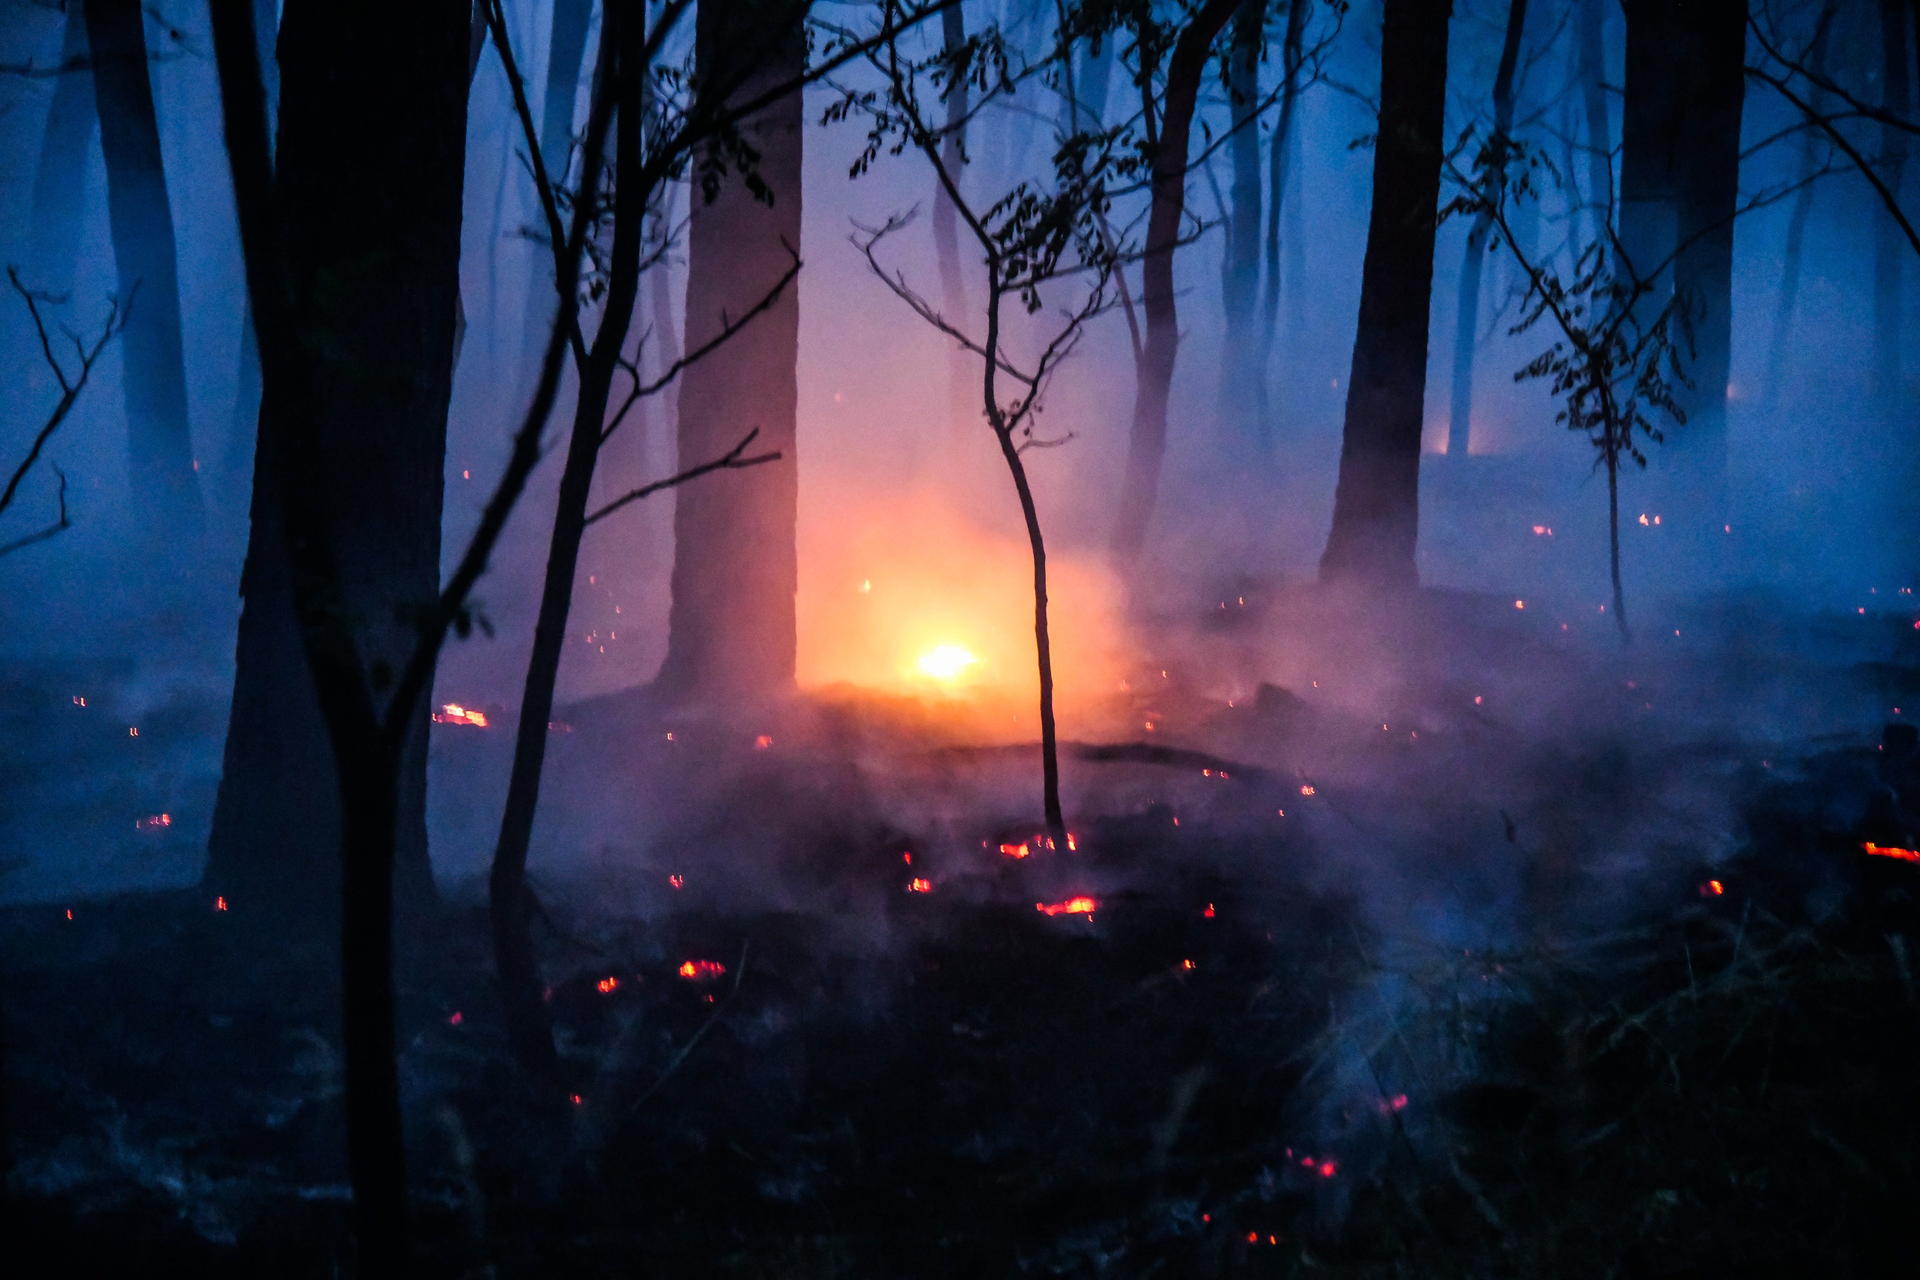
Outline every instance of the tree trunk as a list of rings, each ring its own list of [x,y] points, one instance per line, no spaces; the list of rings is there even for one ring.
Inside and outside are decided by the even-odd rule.
[[[933,196],[931,223],[945,314],[956,318],[965,314],[967,305],[961,264],[956,211],[943,186],[936,181]],[[947,401],[950,411],[950,439],[955,442],[970,439],[977,417],[966,409],[970,388],[970,358],[957,344],[949,347]],[[964,140],[961,129],[969,106],[969,83],[963,78],[951,85],[946,101],[946,133],[941,142],[942,165],[958,180],[964,169]],[[962,46],[966,39],[962,6],[954,3],[942,12],[944,46],[950,53]]]
[[[1781,256],[1782,272],[1775,310],[1775,317],[1762,394],[1767,405],[1777,406],[1781,380],[1786,369],[1802,271],[1805,239],[1812,212],[1822,135],[1816,127],[1803,128],[1800,136],[1799,177],[1801,184],[1794,197]],[[1826,27],[1823,23],[1819,40],[1806,52],[1815,72],[1826,76],[1827,46]],[[1825,93],[1810,85],[1808,100],[1816,111],[1826,111]]]
[[[1263,456],[1273,445],[1257,311],[1261,246],[1261,160],[1257,113],[1260,97],[1258,72],[1267,0],[1243,0],[1233,26],[1232,43],[1227,56],[1230,109],[1238,127],[1231,139],[1232,180],[1230,190],[1231,207],[1223,265],[1223,297],[1226,324],[1220,372],[1219,401],[1236,432],[1250,432]]]
[[[1263,345],[1263,368],[1270,359],[1278,337],[1282,281],[1280,224],[1287,191],[1285,182],[1300,91],[1299,76],[1303,53],[1304,26],[1310,0],[1286,0],[1288,7],[1282,54],[1282,89],[1278,117],[1270,145],[1266,222]]]
[[[567,180],[579,81],[592,11],[592,0],[554,0],[548,51],[540,134],[542,155],[549,175],[557,185]]]
[[[109,221],[121,298],[134,303],[121,343],[129,439],[130,487],[149,533],[164,544],[184,531],[199,530],[204,518],[189,429],[175,240],[147,59],[143,12],[139,0],[87,0],[82,9],[93,58],[93,84],[106,164]]]
[[[1727,514],[1729,451],[1727,411],[1733,325],[1732,294],[1735,218],[1737,212],[1741,124],[1745,91],[1746,0],[1715,0],[1690,7],[1682,111],[1683,149],[1677,154],[1679,199],[1675,287],[1690,313],[1694,352],[1683,366],[1690,384],[1680,397],[1688,420],[1670,439],[1677,481],[1684,501],[1682,531],[1704,570],[1717,568]]]
[[[1450,462],[1464,462],[1469,454],[1473,381],[1483,266],[1488,252],[1493,220],[1491,209],[1476,215],[1468,231],[1458,288],[1447,453]],[[1514,106],[1513,79],[1526,17],[1526,0],[1510,0],[1502,51],[1493,88],[1494,121],[1492,134],[1503,146],[1512,128]],[[1503,164],[1487,176],[1495,200],[1503,199],[1506,184]]]
[[[1624,282],[1637,279],[1645,288],[1635,309],[1649,319],[1661,309],[1671,292],[1670,259],[1678,242],[1678,140],[1681,129],[1682,22],[1668,0],[1621,0],[1626,26],[1619,215],[1620,250],[1625,260],[1615,265]]]
[[[525,876],[559,670],[563,654],[589,498],[600,451],[610,395],[637,301],[644,216],[652,194],[634,171],[642,154],[642,106],[644,70],[636,65],[645,40],[644,8],[612,0],[605,9],[600,66],[614,65],[613,92],[617,95],[616,172],[613,181],[615,221],[605,307],[581,372],[575,414],[560,484],[532,647],[525,678],[505,807],[490,876],[490,901],[496,963],[511,1041],[522,1064],[535,1074],[552,1080],[558,1066],[530,934],[530,907]]]
[[[467,4],[452,0],[403,7],[288,0],[281,42],[282,91],[275,193],[297,351],[281,354],[280,386],[266,357],[233,703],[209,849],[207,885],[242,909],[272,919],[325,921],[340,888],[339,780],[305,655],[273,470],[283,465],[328,501],[319,518],[344,598],[332,604],[349,618],[361,658],[371,672],[397,672],[415,643],[418,616],[438,593],[445,426],[451,379],[466,118]],[[423,707],[398,763],[396,848],[402,901],[417,905],[431,898],[425,827],[427,720]]]
[[[1891,217],[1880,211],[1874,213],[1874,353],[1873,392],[1880,405],[1892,408],[1898,405],[1902,383],[1901,357],[1904,345],[1902,278],[1910,250]],[[1907,35],[1908,6],[1900,0],[1880,0],[1883,61],[1881,83],[1881,105],[1889,114],[1905,120],[1913,120],[1908,63],[1912,51]],[[1881,176],[1890,191],[1900,191],[1908,152],[1908,132],[1894,125],[1881,125]]]
[[[75,69],[57,76],[35,173],[31,214],[33,245],[31,283],[52,293],[65,293],[71,287],[80,236],[93,128],[97,119],[90,69]],[[85,20],[77,10],[69,9],[64,24],[61,65],[81,64],[88,52]]]
[[[1355,581],[1375,587],[1417,583],[1418,478],[1426,372],[1432,271],[1442,150],[1447,47],[1451,0],[1386,0],[1384,7],[1380,115],[1373,170],[1372,200],[1331,533],[1319,566],[1322,581]]]
[[[1605,13],[1601,4],[1581,5],[1578,16],[1577,77],[1581,85],[1587,136],[1587,202],[1595,240],[1603,238],[1613,219],[1614,193],[1610,115],[1605,87],[1606,69],[1604,30]]]
[[[791,688],[795,666],[797,466],[759,468],[726,485],[692,487],[677,494],[668,649],[657,683],[677,696],[717,698],[737,707],[779,696]],[[758,176],[772,203],[757,201],[737,175],[723,175],[710,201],[696,199],[691,216],[684,345],[692,351],[713,338],[728,316],[739,317],[760,301],[788,270],[801,242],[802,95],[793,92],[742,122],[741,133],[759,150]],[[723,453],[748,429],[759,428],[761,444],[795,459],[799,291],[790,289],[725,345],[687,370],[680,381],[678,420],[679,459],[682,470]],[[805,60],[804,7],[791,0],[708,0],[699,7],[696,24],[696,92],[740,101],[801,75]]]
[[[1112,547],[1116,559],[1125,565],[1137,560],[1144,546],[1157,496],[1166,442],[1168,405],[1179,340],[1174,260],[1184,209],[1185,183],[1189,163],[1191,126],[1212,40],[1230,19],[1241,0],[1207,0],[1175,43],[1168,65],[1157,140],[1152,159],[1150,205],[1143,260],[1142,306],[1145,314],[1145,340],[1136,367],[1136,391],[1128,453]]]

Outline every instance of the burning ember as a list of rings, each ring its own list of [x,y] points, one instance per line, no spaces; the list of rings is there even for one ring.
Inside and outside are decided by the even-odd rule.
[[[979,664],[982,660],[964,647],[956,644],[941,644],[920,655],[915,664],[916,670],[922,675],[941,682],[954,682],[966,673],[968,669]]]
[[[771,748],[773,744],[773,740],[770,735],[763,734],[756,736],[753,745],[756,750],[766,750]]]
[[[695,981],[711,981],[719,978],[727,972],[726,966],[720,962],[702,959],[684,961],[677,970],[679,977]]]
[[[1097,909],[1098,903],[1092,896],[1077,896],[1059,902],[1035,904],[1037,910],[1046,915],[1053,916],[1081,914],[1090,915]]]
[[[217,896],[214,905],[214,910],[218,912],[227,912],[229,908],[228,900],[223,896]]]
[[[1911,862],[1920,863],[1920,852],[1913,849],[1879,845],[1871,841],[1862,843],[1862,850],[1869,855]]]
[[[685,882],[684,876],[679,874],[673,874],[668,877],[668,883],[671,888],[676,890],[683,889]]]
[[[602,994],[610,994],[617,990],[621,984],[617,976],[610,975],[598,980],[596,984],[596,990]]]
[[[171,826],[171,818],[169,813],[159,813],[137,819],[135,823],[136,830],[143,832],[151,832],[161,830]]]
[[[1699,887],[1699,893],[1701,897],[1715,897],[1724,895],[1725,889],[1724,883],[1716,879],[1712,879],[1703,883]]]
[[[462,724],[479,728],[486,728],[489,724],[489,720],[485,713],[476,709],[471,709],[456,703],[444,704],[440,710],[432,714],[431,719],[434,723],[453,724]]]
[[[917,877],[909,880],[906,887],[908,892],[924,894],[932,892],[933,885],[930,879]]]

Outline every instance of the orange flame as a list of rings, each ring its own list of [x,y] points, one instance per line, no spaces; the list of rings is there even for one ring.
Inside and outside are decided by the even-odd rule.
[[[620,984],[619,979],[611,975],[597,980],[596,989],[602,994],[610,994],[619,988]]]
[[[1036,909],[1047,916],[1057,916],[1065,914],[1081,914],[1090,915],[1097,909],[1098,903],[1092,896],[1076,896],[1063,901],[1051,903],[1036,903]]]
[[[1863,851],[1872,856],[1885,857],[1904,861],[1920,863],[1920,851],[1899,847],[1879,845],[1870,841],[1862,844]]]
[[[136,830],[144,832],[151,832],[171,827],[171,818],[169,813],[159,813],[137,819],[135,823]]]
[[[727,970],[725,965],[716,961],[702,959],[684,961],[677,970],[679,977],[697,981],[711,981],[725,974]]]
[[[219,912],[225,912],[229,910],[228,900],[223,896],[217,896],[214,905],[214,909]]]
[[[431,719],[434,723],[459,724],[480,728],[489,727],[489,719],[484,712],[455,703],[444,704],[440,710],[432,714]]]
[[[932,892],[933,885],[930,879],[917,877],[910,880],[907,885],[907,891],[911,893],[918,893],[923,894]]]

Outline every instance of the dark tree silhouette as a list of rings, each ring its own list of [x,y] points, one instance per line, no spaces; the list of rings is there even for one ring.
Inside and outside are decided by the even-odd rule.
[[[1147,145],[1151,156],[1150,210],[1143,252],[1141,305],[1145,315],[1144,340],[1136,366],[1136,385],[1126,464],[1112,539],[1113,552],[1122,564],[1135,561],[1144,547],[1157,497],[1166,446],[1169,399],[1180,339],[1174,261],[1181,238],[1193,119],[1213,40],[1230,20],[1240,0],[1205,0],[1183,26],[1169,56],[1157,125],[1148,117]],[[1140,78],[1144,89],[1154,73],[1150,40],[1142,40]]]
[[[1893,404],[1900,394],[1904,337],[1902,283],[1908,253],[1896,224],[1889,217],[1874,217],[1873,394],[1883,404]],[[1879,0],[1882,57],[1879,106],[1891,118],[1913,120],[1909,63],[1914,53],[1907,26],[1920,16],[1920,9],[1898,0]],[[1908,153],[1908,130],[1883,120],[1880,130],[1881,169],[1886,186],[1897,192],[1901,189]]]
[[[1281,51],[1282,77],[1278,118],[1269,145],[1268,180],[1264,252],[1263,367],[1269,362],[1278,336],[1282,281],[1280,223],[1287,192],[1287,154],[1294,137],[1294,125],[1302,84],[1305,26],[1311,0],[1286,0],[1287,13]]]
[[[726,452],[748,428],[760,431],[759,444],[789,460],[785,466],[761,468],[726,485],[698,486],[680,492],[676,504],[668,647],[657,685],[673,696],[721,698],[739,708],[781,694],[792,686],[795,658],[797,477],[795,448],[799,303],[796,291],[786,291],[762,318],[682,379],[678,412],[679,465],[683,470]],[[744,175],[742,147],[719,138],[695,162],[700,185],[690,217],[685,346],[700,348],[765,296],[791,266],[800,241],[803,106],[798,92],[784,95],[739,124],[738,139],[758,155]],[[708,0],[696,14],[696,112],[707,110],[698,95],[722,93],[735,102],[754,100],[768,87],[797,82],[806,68],[805,0]]]
[[[161,153],[140,0],[88,0],[82,7],[91,54],[93,84],[106,166],[109,221],[121,296],[127,298],[138,285],[143,299],[139,321],[128,328],[122,346],[132,492],[153,518],[147,526],[157,538],[200,527],[203,514],[189,427],[174,229]]]
[[[1332,526],[1319,568],[1322,581],[1349,580],[1376,586],[1416,583],[1419,460],[1426,373],[1432,268],[1443,143],[1442,127],[1451,0],[1385,0],[1379,126],[1375,142],[1372,199]]]
[[[1475,216],[1467,235],[1458,289],[1447,452],[1450,461],[1463,462],[1469,451],[1474,370],[1483,268],[1489,251],[1492,222],[1490,211]],[[1511,134],[1514,105],[1513,80],[1525,23],[1528,0],[1510,0],[1502,48],[1492,92],[1495,137],[1504,138]],[[1501,179],[1497,171],[1491,176],[1496,183]]]
[[[1260,135],[1255,123],[1262,104],[1259,88],[1259,68],[1264,39],[1266,0],[1244,0],[1232,23],[1232,38],[1227,54],[1227,88],[1235,128],[1230,140],[1231,167],[1230,208],[1223,261],[1222,295],[1225,312],[1225,339],[1221,354],[1218,400],[1236,432],[1253,434],[1264,452],[1271,445],[1272,427],[1263,367],[1258,296],[1260,282],[1262,187]]]
[[[439,581],[443,467],[456,301],[468,54],[464,7],[450,0],[410,9],[402,46],[419,42],[419,61],[355,51],[369,28],[330,21],[298,1],[288,4],[279,46],[282,83],[275,196],[288,262],[288,290],[310,364],[278,391],[265,387],[256,454],[252,533],[242,577],[243,607],[231,717],[209,848],[208,887],[250,910],[308,918],[338,895],[340,820],[327,734],[306,666],[283,521],[271,484],[276,450],[328,501],[319,518],[329,549],[358,652],[371,671],[398,671],[415,639],[418,613],[434,600]],[[426,709],[421,707],[403,751],[397,807],[401,900],[421,903],[432,894],[426,844]],[[443,30],[455,8],[463,14],[457,43]]]
[[[97,117],[90,71],[85,67],[88,55],[85,20],[77,8],[69,8],[64,20],[60,66],[68,69],[56,79],[35,173],[30,216],[33,240],[32,261],[35,277],[52,293],[64,292],[71,284],[80,231],[88,166],[85,162]]]

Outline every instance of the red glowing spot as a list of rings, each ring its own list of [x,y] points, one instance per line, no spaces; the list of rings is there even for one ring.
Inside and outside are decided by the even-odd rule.
[[[1190,958],[1182,960],[1182,967],[1184,970],[1191,971],[1197,968],[1196,962]]]
[[[83,708],[87,706],[87,701],[85,697],[80,695],[73,695],[71,700],[73,705]]]
[[[1711,897],[1722,896],[1725,892],[1725,887],[1723,883],[1715,878],[1699,885],[1699,894],[1703,897]]]
[[[1378,1108],[1381,1114],[1385,1115],[1404,1110],[1409,1102],[1406,1094],[1402,1093],[1388,1098],[1383,1097],[1378,1104]]]
[[[1318,1171],[1321,1177],[1330,1179],[1336,1176],[1338,1170],[1336,1161],[1331,1160],[1321,1161],[1318,1167]]]
[[[227,899],[223,896],[217,896],[214,905],[214,910],[218,912],[225,912],[229,910],[229,905]]]
[[[128,735],[131,737],[139,737],[139,730],[137,726],[129,726],[128,731]]]
[[[686,979],[698,981],[711,981],[725,974],[727,970],[725,965],[716,961],[702,959],[684,961],[677,970],[678,976]]]
[[[1098,907],[1097,900],[1089,896],[1076,896],[1063,901],[1051,903],[1035,903],[1036,909],[1047,916],[1079,914],[1091,915]]]
[[[1073,852],[1077,852],[1077,839],[1074,833],[1068,832],[1066,836],[1066,842],[1068,851]]]
[[[1484,701],[1484,695],[1476,695],[1473,701],[1476,706],[1483,705]]]
[[[615,976],[610,975],[600,979],[596,983],[596,990],[602,994],[612,994],[620,985],[619,979]]]
[[[171,814],[161,813],[146,816],[136,820],[135,824],[136,830],[144,832],[151,832],[171,827]]]
[[[470,480],[471,476],[470,469],[463,469],[462,474],[462,480]]]
[[[448,1024],[456,1027],[462,1025],[464,1018],[462,1011],[455,1010],[447,1019]]]
[[[1216,918],[1216,909],[1214,904],[1209,902],[1202,913],[1204,918],[1211,919]]]
[[[1532,532],[1535,536],[1551,536],[1553,532],[1551,526],[1539,525],[1531,526]]]
[[[1203,1213],[1202,1218],[1203,1223],[1211,1223],[1211,1215]]]
[[[765,750],[770,748],[773,744],[773,740],[770,735],[762,734],[757,736],[754,741],[754,748],[757,750]]]
[[[1905,848],[1879,845],[1871,841],[1862,843],[1863,851],[1872,856],[1885,857],[1898,860],[1920,863],[1920,851]]]
[[[911,865],[912,861],[912,856],[911,852],[903,852],[902,856],[904,864]]]
[[[573,726],[569,723],[561,721],[549,721],[547,726],[550,733],[571,733],[575,731]]]
[[[932,892],[933,884],[929,879],[917,877],[910,880],[906,886],[907,892],[924,894]]]
[[[578,1106],[583,1105],[584,1099],[582,1095],[577,1093],[569,1094],[569,1100],[572,1105]]]
[[[1317,794],[1316,788],[1309,784],[1303,784],[1299,789],[1299,793],[1304,797],[1310,797]]]
[[[1023,842],[1018,844],[1003,843],[999,846],[999,850],[1003,855],[1016,859],[1023,859],[1030,856],[1031,851],[1027,843]]]
[[[668,877],[668,883],[670,887],[676,890],[682,889],[685,883],[684,876],[679,874],[673,874]]]
[[[467,725],[472,727],[487,728],[490,721],[484,712],[455,703],[444,704],[440,710],[432,714],[431,719],[434,723]]]
[[[1253,1244],[1257,1244],[1259,1240],[1259,1235],[1255,1232],[1249,1232],[1246,1238],[1248,1243]]]
[[[72,909],[66,909],[65,915],[67,920],[71,921],[74,917]]]
[[[1177,815],[1172,817],[1172,824],[1175,828],[1180,826],[1180,820]]]
[[[716,997],[710,993],[703,997],[705,1003],[712,1004],[716,1003]]]
[[[1517,610],[1524,610],[1526,606],[1524,599],[1516,599],[1514,602],[1514,608]]]

